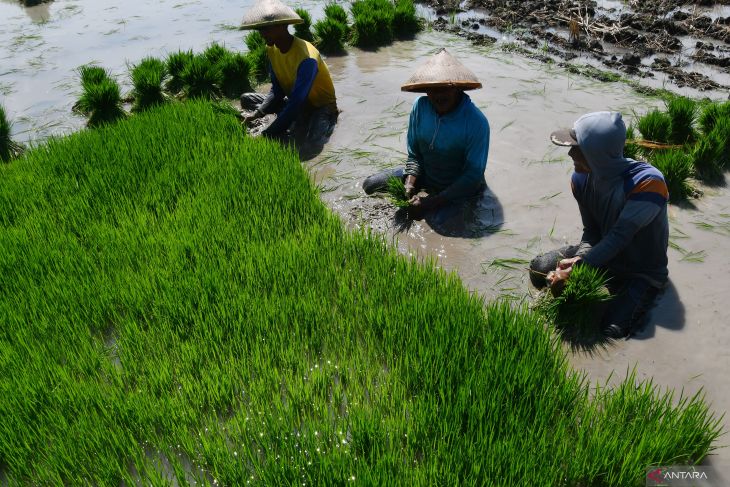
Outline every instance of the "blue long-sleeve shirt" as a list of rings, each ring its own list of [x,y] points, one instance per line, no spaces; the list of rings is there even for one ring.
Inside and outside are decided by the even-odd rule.
[[[416,176],[418,184],[428,189],[437,191],[447,201],[457,198],[471,195],[485,182],[484,173],[486,166],[489,146],[490,130],[487,118],[473,103],[468,95],[462,93],[462,99],[455,109],[444,115],[439,115],[425,95],[415,101],[411,111],[407,139],[408,158],[405,173]]]
[[[315,79],[318,72],[317,60],[310,58],[302,61],[297,70],[296,80],[292,92],[289,96],[283,110],[277,114],[277,118],[262,132],[267,135],[275,135],[284,133],[299,115],[304,106]],[[274,96],[270,98],[272,103],[283,100],[286,96],[271,67],[269,69],[272,85],[271,92]]]

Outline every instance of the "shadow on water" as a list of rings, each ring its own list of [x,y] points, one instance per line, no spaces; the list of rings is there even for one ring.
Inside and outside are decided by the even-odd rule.
[[[657,326],[674,331],[678,331],[683,329],[685,325],[685,309],[678,292],[671,279],[662,293],[657,299],[653,308],[649,311],[645,326],[636,333],[632,338],[642,340],[654,337],[655,335]]]
[[[499,200],[488,186],[483,191],[475,197],[453,203],[437,210],[426,214],[424,219],[435,232],[443,236],[474,239],[484,237],[498,232],[504,224],[504,215],[503,208]]]

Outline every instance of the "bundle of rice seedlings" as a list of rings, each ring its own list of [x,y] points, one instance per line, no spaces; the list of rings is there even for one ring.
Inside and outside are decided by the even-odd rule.
[[[406,194],[405,187],[403,181],[397,177],[393,176],[387,179],[387,192],[390,198],[394,205],[400,208],[408,207],[409,203],[408,198]]]
[[[347,34],[347,26],[344,24],[331,18],[326,18],[315,23],[314,28],[317,39],[316,42],[317,47],[322,53],[329,54],[340,53],[344,51],[344,44]]]
[[[89,118],[87,124],[90,127],[96,127],[117,121],[126,117],[126,114],[123,109],[119,85],[115,80],[109,78],[103,80],[99,83],[88,86],[85,91],[83,97],[89,110]]]
[[[638,161],[641,157],[641,149],[639,145],[633,142],[636,138],[636,134],[634,126],[630,125],[627,129],[626,134],[626,143],[624,147],[624,157],[630,158]]]
[[[668,114],[667,114],[656,109],[639,118],[637,127],[643,138],[648,141],[664,143],[669,142],[671,134],[671,119]]]
[[[594,342],[601,334],[600,328],[603,305],[611,299],[611,295],[607,287],[608,278],[605,271],[588,265],[579,265],[574,268],[561,293],[556,296],[548,290],[543,293],[536,304],[536,310],[541,313],[563,338],[581,343]]]
[[[376,47],[388,44],[393,41],[393,20],[395,12],[395,6],[389,0],[357,0],[352,4],[351,11],[354,18],[352,43],[359,47]]]
[[[657,151],[653,153],[651,162],[663,175],[668,188],[670,201],[675,203],[681,201],[694,194],[695,190],[689,183],[689,179],[693,172],[692,160],[682,151],[673,149],[667,150]]]
[[[264,39],[258,31],[252,31],[245,37],[245,42],[249,51],[247,55],[251,73],[257,81],[262,81],[268,79],[268,57],[266,51],[266,44]]]
[[[344,8],[338,4],[332,3],[327,5],[326,5],[324,9],[325,17],[341,23],[346,26],[348,25],[348,19],[347,14]]]
[[[222,77],[222,83],[221,88],[224,95],[230,98],[235,98],[244,93],[252,90],[249,78],[251,69],[248,58],[244,55],[240,53],[229,53],[218,62]]]
[[[91,86],[98,84],[105,80],[111,79],[110,75],[103,67],[92,65],[84,65],[79,68],[78,71],[81,81],[82,91],[82,95],[73,106],[73,110],[82,114],[88,116],[91,111],[91,106],[88,98],[86,94]]]
[[[708,137],[714,140],[716,145],[718,146],[719,157],[717,162],[723,170],[730,168],[730,112],[727,117],[718,119]],[[726,105],[730,108],[730,102]]]
[[[165,63],[158,59],[149,57],[144,59],[137,65],[133,67],[131,75],[133,86],[133,90],[132,94],[134,101],[132,108],[133,112],[143,111],[151,107],[164,103],[166,99],[163,89],[163,82],[167,74],[167,68]]]
[[[166,66],[169,77],[165,88],[172,94],[177,94],[183,89],[183,83],[181,75],[184,70],[194,57],[193,51],[189,50],[187,51],[179,51],[168,55],[166,62]]]
[[[222,78],[221,69],[210,61],[205,55],[196,55],[185,67],[180,76],[183,83],[183,92],[186,98],[191,99],[196,98],[211,99],[215,99],[220,96],[221,92]]]
[[[689,155],[692,164],[698,177],[706,181],[716,181],[721,178],[723,171],[720,161],[722,154],[722,144],[714,130],[711,134],[703,138],[695,144]]]
[[[302,18],[303,22],[298,24],[294,24],[294,35],[304,40],[309,41],[313,41],[313,36],[311,31],[312,23],[312,19],[310,14],[305,10],[301,8],[296,8],[295,12]]]
[[[411,37],[421,30],[421,25],[417,16],[415,6],[413,0],[396,0],[395,9],[393,20],[393,31],[396,36],[402,38],[406,38]]]
[[[704,106],[698,118],[698,122],[703,134],[709,135],[715,127],[718,120],[725,119],[730,119],[730,102],[726,102],[722,103],[709,103]]]
[[[683,144],[691,142],[696,139],[696,133],[694,128],[694,124],[697,118],[697,105],[694,100],[684,97],[672,97],[667,104],[667,111],[671,121],[671,131],[669,141],[675,144]]]
[[[203,51],[203,55],[213,64],[217,64],[224,58],[231,53],[224,47],[217,43],[213,43]]]
[[[23,149],[21,145],[14,142],[11,138],[11,134],[12,124],[8,121],[4,107],[0,104],[0,160],[4,162],[8,162],[22,153]]]

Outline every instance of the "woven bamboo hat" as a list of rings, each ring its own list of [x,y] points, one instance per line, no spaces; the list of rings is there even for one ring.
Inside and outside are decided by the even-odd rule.
[[[291,8],[285,5],[278,0],[260,0],[246,12],[242,20],[241,29],[257,29],[270,26],[279,25],[299,24],[303,22],[299,15]]]
[[[441,49],[424,64],[418,68],[412,76],[401,87],[401,91],[418,92],[424,92],[432,88],[454,87],[464,90],[470,90],[483,87],[482,86],[475,74],[456,59],[445,49]]]

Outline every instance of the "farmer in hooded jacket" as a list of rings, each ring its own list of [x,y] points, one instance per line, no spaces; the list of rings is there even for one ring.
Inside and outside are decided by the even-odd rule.
[[[407,135],[407,149],[408,155],[405,168],[384,171],[369,177],[363,182],[363,189],[368,194],[385,190],[389,178],[395,176],[403,180],[410,205],[408,214],[414,218],[420,218],[425,211],[435,210],[455,202],[477,195],[486,188],[484,175],[489,147],[490,130],[487,118],[474,104],[465,91],[482,87],[475,74],[458,61],[446,49],[441,49],[416,71],[402,87],[402,91],[427,93],[415,100],[411,111]],[[426,190],[427,196],[418,196],[420,190]]]
[[[562,289],[576,265],[588,265],[606,270],[609,277],[608,286],[613,296],[602,322],[603,333],[611,339],[627,338],[643,325],[644,316],[668,281],[667,257],[668,235],[668,218],[667,214],[668,190],[663,175],[651,165],[623,157],[626,135],[626,127],[619,112],[595,112],[579,117],[572,129],[557,130],[550,135],[553,143],[571,148],[568,153],[575,165],[571,180],[572,193],[577,201],[583,224],[583,234],[579,245],[565,247],[537,257],[530,264],[532,283],[539,288],[549,284],[552,289]]]
[[[258,29],[265,41],[272,87],[268,95],[256,93],[246,93],[241,96],[241,107],[254,112],[243,121],[247,123],[268,114],[277,114],[276,119],[261,132],[263,136],[285,138],[290,128],[309,143],[323,145],[332,133],[338,114],[334,87],[328,68],[317,49],[310,43],[289,33],[288,25],[304,22],[293,9],[276,0],[262,0],[249,9],[242,20],[242,29]]]

